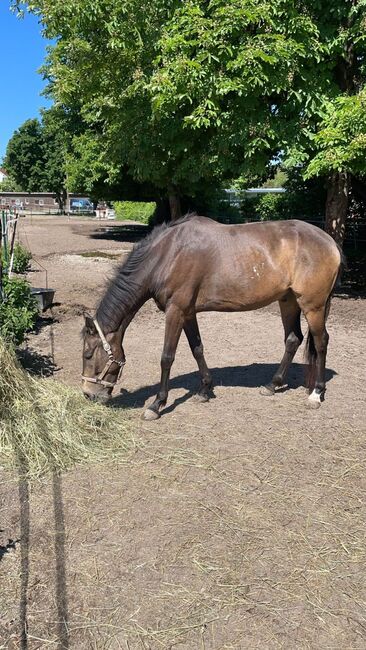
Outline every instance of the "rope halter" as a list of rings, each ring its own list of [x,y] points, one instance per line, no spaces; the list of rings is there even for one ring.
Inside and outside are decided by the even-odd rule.
[[[82,374],[82,380],[92,383],[97,384],[111,388],[113,388],[120,379],[122,374],[123,368],[126,362],[115,359],[110,345],[106,339],[102,330],[96,318],[92,318],[93,322],[97,331],[102,342],[103,348],[108,356],[108,360],[100,374],[95,378],[87,377]],[[119,365],[119,371],[116,380],[113,382],[106,381],[104,378],[108,373],[110,369],[113,364]]]

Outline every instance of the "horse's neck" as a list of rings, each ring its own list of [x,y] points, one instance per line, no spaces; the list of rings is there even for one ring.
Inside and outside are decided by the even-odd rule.
[[[149,285],[149,275],[145,269],[138,269],[138,273],[124,273],[123,269],[116,276],[110,285],[97,310],[97,318],[105,332],[112,332],[120,330],[124,333],[130,323],[143,304],[150,298]]]
[[[144,296],[140,301],[134,304],[133,308],[124,314],[121,320],[120,324],[120,328],[122,332],[122,338],[127,328],[130,324],[139,310],[140,310],[144,303],[148,300],[150,296]]]

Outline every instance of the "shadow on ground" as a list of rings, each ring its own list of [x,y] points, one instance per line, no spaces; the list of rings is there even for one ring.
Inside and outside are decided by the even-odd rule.
[[[31,348],[27,347],[27,348],[18,350],[17,355],[19,360],[24,368],[34,375],[45,377],[51,376],[60,369],[54,362],[51,355],[44,355]]]
[[[91,239],[104,240],[109,240],[125,242],[138,242],[143,238],[151,231],[150,227],[144,224],[132,224],[130,225],[111,225],[99,227],[89,235]]]
[[[55,603],[57,611],[57,618],[55,622],[57,638],[54,642],[60,650],[67,650],[69,646],[68,611],[66,563],[66,538],[62,486],[62,477],[53,471],[52,479],[53,495],[54,529],[55,575]],[[20,457],[19,481],[18,485],[20,512],[20,540],[13,541],[9,540],[8,548],[3,552],[7,552],[9,547],[14,548],[16,543],[20,542],[20,573],[19,596],[19,650],[28,650],[29,646],[28,625],[28,615],[30,572],[30,532],[31,528],[30,513],[30,488],[29,481],[26,477],[27,473],[26,463]]]
[[[279,364],[254,363],[247,366],[233,366],[222,368],[215,368],[211,369],[213,377],[214,386],[257,388],[269,383]],[[117,408],[141,408],[150,399],[156,395],[160,384],[156,384],[148,386],[143,386],[134,391],[128,392],[122,388],[121,393],[112,398],[110,405]],[[185,388],[188,392],[163,411],[166,413],[172,411],[177,405],[186,401],[196,393],[199,383],[199,377],[197,372],[191,372],[174,377],[170,380],[169,389]],[[291,367],[288,374],[287,385],[278,390],[282,392],[289,389],[304,386],[304,365],[295,363]],[[326,381],[331,380],[337,373],[331,369],[326,369]]]

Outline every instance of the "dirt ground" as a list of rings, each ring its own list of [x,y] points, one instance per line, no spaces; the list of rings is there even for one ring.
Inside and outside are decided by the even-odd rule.
[[[307,410],[301,351],[291,369],[288,387],[272,397],[261,397],[258,388],[269,380],[283,353],[283,333],[277,306],[244,314],[202,314],[199,319],[207,360],[214,374],[215,396],[208,404],[197,403],[192,395],[198,382],[195,363],[182,337],[173,369],[169,402],[160,420],[148,423],[140,419],[143,407],[156,394],[165,318],[151,302],[145,305],[129,327],[125,340],[126,363],[121,392],[115,403],[131,407],[136,425],[136,446],[123,463],[81,468],[31,484],[0,468],[0,647],[5,649],[140,650],[146,649],[215,650],[279,648],[290,649],[364,649],[366,645],[366,425],[365,421],[366,301],[343,296],[334,298],[328,327],[330,335],[326,400],[318,411]],[[47,312],[38,333],[29,337],[28,348],[37,353],[40,367],[51,373],[53,353],[56,379],[76,386],[80,383],[82,308],[94,308],[112,271],[132,247],[134,232],[121,233],[112,225],[83,220],[39,217],[22,221],[20,236],[34,254],[30,279],[34,286],[50,286],[56,290],[53,314]],[[27,634],[20,638],[19,629],[26,622]]]

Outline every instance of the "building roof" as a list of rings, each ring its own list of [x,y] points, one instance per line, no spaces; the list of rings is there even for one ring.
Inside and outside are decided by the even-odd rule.
[[[1,167],[0,168],[0,173],[2,173],[2,174],[7,176],[8,175],[5,169]]]
[[[286,189],[282,187],[262,187],[258,188],[249,188],[245,190],[245,193],[250,194],[258,194],[279,193],[285,193]]]

